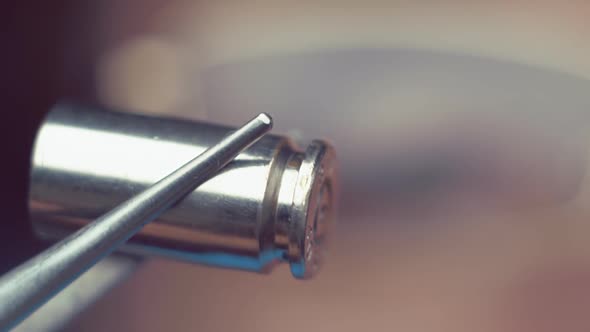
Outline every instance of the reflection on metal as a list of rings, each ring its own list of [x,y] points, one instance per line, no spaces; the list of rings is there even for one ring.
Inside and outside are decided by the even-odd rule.
[[[44,331],[63,331],[67,323],[72,320],[86,309],[112,288],[124,280],[135,271],[137,266],[140,265],[136,258],[124,255],[114,255],[102,260],[67,287],[56,295],[21,323],[14,328],[13,332]]]
[[[44,139],[39,141],[37,149],[40,153],[36,155],[34,162],[43,168],[61,172],[71,172],[75,173],[81,170],[88,170],[93,177],[106,178],[123,178],[133,183],[151,183],[154,179],[161,178],[179,166],[178,162],[184,163],[206,150],[204,146],[196,146],[170,141],[161,141],[156,137],[136,137],[122,133],[113,133],[87,128],[80,128],[57,124],[48,124],[41,129],[40,134]],[[264,193],[264,183],[256,183],[264,170],[257,167],[242,167],[239,172],[228,170],[225,176],[212,179],[201,190],[214,194],[224,194],[218,189],[232,187],[236,182],[241,184],[232,188],[232,194],[247,199],[252,199]],[[51,146],[60,146],[69,148],[60,150],[50,150]],[[108,163],[102,160],[106,155],[110,156]],[[240,160],[256,160],[256,158],[248,158],[240,157]],[[145,167],[157,163],[159,167]],[[146,157],[136,159],[135,154]],[[43,152],[51,151],[51,155]],[[131,155],[128,151],[135,151]]]
[[[158,255],[182,260],[232,268],[260,271],[267,271],[274,261],[288,261],[295,278],[311,277],[321,262],[321,248],[332,221],[336,190],[336,164],[333,149],[324,141],[313,141],[303,153],[286,137],[268,135],[242,153],[219,174],[203,184],[154,222],[146,226],[123,250],[127,252]],[[37,233],[43,237],[54,239],[68,234],[136,193],[228,134],[231,128],[207,124],[88,109],[66,104],[56,106],[49,114],[39,130],[32,159],[29,210]]]
[[[257,141],[272,128],[272,119],[266,114],[262,113],[246,124],[220,140],[195,157],[161,179],[154,180],[153,184],[119,204],[114,208],[104,212],[100,217],[0,277],[0,330],[10,329],[24,319],[103,258],[118,248],[145,226],[182,199],[201,184],[211,178],[230,162],[241,152]]]

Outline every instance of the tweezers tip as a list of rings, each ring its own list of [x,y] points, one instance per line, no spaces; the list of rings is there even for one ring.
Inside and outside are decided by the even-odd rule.
[[[273,119],[272,118],[269,114],[262,112],[264,113],[260,113],[257,117],[258,120],[270,128],[272,128],[273,123]]]

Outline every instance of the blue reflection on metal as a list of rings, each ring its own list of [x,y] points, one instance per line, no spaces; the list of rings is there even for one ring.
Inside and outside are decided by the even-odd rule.
[[[189,262],[221,267],[254,271],[260,271],[274,261],[283,260],[284,250],[275,249],[264,251],[257,257],[226,253],[213,252],[205,253],[196,253],[162,248],[152,247],[141,247],[132,246],[135,248],[129,248],[131,252],[142,251],[147,251],[151,254],[162,256]]]
[[[290,264],[291,274],[297,278],[303,278],[305,275],[305,264],[304,264],[301,262],[296,262],[298,263],[293,262]]]

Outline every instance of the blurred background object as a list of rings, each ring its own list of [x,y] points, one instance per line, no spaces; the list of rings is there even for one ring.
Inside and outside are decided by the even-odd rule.
[[[8,43],[20,44],[28,63],[18,57],[10,72],[28,76],[31,83],[13,88],[24,96],[34,86],[42,97],[35,106],[5,108],[6,118],[13,109],[40,109],[40,101],[63,95],[115,108],[232,123],[250,113],[269,112],[276,120],[275,132],[301,137],[326,137],[334,142],[341,162],[342,198],[339,222],[325,269],[313,282],[294,282],[285,268],[267,277],[153,259],[72,322],[70,331],[190,331],[194,330],[289,331],[305,328],[333,331],[381,330],[426,331],[589,331],[587,310],[590,300],[589,188],[588,167],[590,108],[590,46],[588,42],[590,5],[585,2],[489,1],[389,2],[163,1],[111,0],[87,4],[42,5],[18,11],[14,37]]]

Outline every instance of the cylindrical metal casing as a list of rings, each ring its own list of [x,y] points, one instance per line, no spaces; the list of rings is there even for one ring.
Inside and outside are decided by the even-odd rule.
[[[311,277],[320,265],[325,237],[333,221],[337,190],[335,155],[330,145],[322,141],[314,141],[302,152],[288,139],[282,136],[268,135],[240,155],[217,175],[199,187],[157,220],[148,225],[122,249],[127,252],[156,255],[219,266],[265,272],[273,262],[288,261],[295,278]],[[209,124],[93,109],[71,104],[58,104],[47,115],[38,131],[32,156],[29,195],[29,210],[35,231],[43,238],[58,239],[101,215],[179,167],[225,136],[232,128]]]

